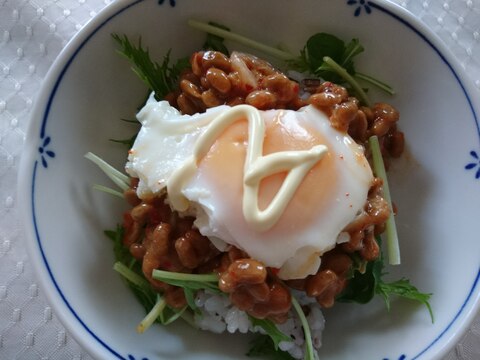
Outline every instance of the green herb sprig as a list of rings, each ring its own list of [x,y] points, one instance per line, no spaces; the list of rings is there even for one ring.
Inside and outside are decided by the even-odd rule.
[[[416,301],[422,304],[428,309],[432,322],[434,322],[434,316],[433,311],[429,302],[432,294],[420,292],[416,287],[412,285],[408,279],[403,278],[399,280],[391,282],[384,282],[383,277],[388,274],[384,270],[385,267],[382,252],[380,252],[380,256],[374,261],[368,262],[364,272],[355,270],[345,290],[337,297],[337,301],[344,302],[354,302],[362,304],[368,303],[375,295],[379,295],[384,299],[387,309],[390,310],[390,297],[394,295]],[[381,239],[377,236],[377,242],[381,247]]]
[[[223,294],[218,287],[218,275],[214,274],[191,274],[172,272],[161,270],[153,270],[152,277],[157,280],[164,282],[171,285],[183,288],[186,300],[188,305],[192,310],[197,312],[198,310],[194,300],[196,291],[201,290],[207,290],[213,293],[219,294]]]
[[[161,270],[153,270],[152,277],[157,280],[176,286],[183,288],[188,306],[197,313],[198,309],[194,301],[194,297],[197,290],[205,290],[217,294],[227,296],[219,289],[218,284],[219,279],[218,275],[213,273],[209,274],[191,274],[172,272]],[[261,327],[273,341],[276,350],[280,341],[293,341],[290,337],[281,332],[272,321],[265,319],[257,319],[253,317],[249,317],[252,325]]]
[[[113,39],[120,45],[119,53],[129,59],[132,64],[132,69],[137,76],[147,85],[150,90],[154,92],[155,97],[158,101],[163,99],[166,95],[176,89],[179,75],[185,69],[189,67],[189,63],[188,58],[181,58],[175,64],[170,64],[170,49],[164,57],[163,62],[159,64],[151,60],[148,48],[143,48],[140,37],[136,46],[125,35],[121,36],[117,34],[112,34]]]
[[[218,24],[206,23],[191,19],[187,23],[195,29],[206,32],[210,36],[215,36],[217,41],[216,47],[219,47],[218,40],[223,39],[233,41],[256,50],[260,51],[284,62],[290,70],[296,70],[300,72],[307,72],[326,80],[341,84],[348,84],[353,92],[363,104],[370,106],[370,101],[365,91],[358,82],[358,78],[392,95],[394,91],[389,85],[370,76],[356,71],[354,64],[354,58],[364,51],[364,47],[360,44],[359,39],[353,39],[347,43],[333,35],[325,33],[318,33],[313,35],[307,40],[306,44],[300,51],[300,55],[296,55],[288,51],[267,45],[231,31],[227,27]]]
[[[389,189],[389,185],[378,138],[377,136],[371,136],[369,139],[369,143],[372,156],[373,168],[376,176],[382,179],[384,197],[388,204],[390,212],[389,218],[387,220],[386,224],[387,248],[389,259],[389,263],[392,265],[399,265],[401,261],[398,237],[395,221],[391,195]]]
[[[157,302],[157,294],[152,289],[150,285],[143,275],[140,265],[130,253],[128,249],[123,246],[123,239],[124,229],[122,225],[117,225],[116,229],[112,230],[105,230],[105,235],[113,241],[113,247],[115,259],[114,270],[118,272],[126,282],[126,283],[140,303],[148,313]]]
[[[130,149],[132,148],[137,136],[137,133],[136,133],[129,138],[125,139],[108,139],[112,142],[113,142],[125,145],[128,149]]]
[[[229,51],[227,47],[225,46],[224,42],[224,38],[220,36],[215,34],[207,33],[206,39],[204,44],[203,45],[203,49],[208,50],[218,51],[221,52],[226,55],[229,55]],[[224,25],[213,22],[209,22],[208,25],[230,32],[230,29]]]
[[[249,316],[251,322],[253,326],[258,326],[262,328],[269,336],[273,343],[274,349],[278,351],[279,349],[278,347],[280,342],[285,341],[290,342],[294,340],[280,331],[273,322],[265,319],[259,319]]]
[[[297,313],[298,316],[302,325],[303,330],[305,339],[305,351],[304,360],[316,360],[316,354],[314,350],[310,328],[304,312],[303,312],[302,308],[298,302],[295,297],[292,296],[292,306]]]
[[[246,355],[246,356],[251,357],[261,357],[262,359],[279,360],[294,360],[294,358],[287,352],[276,348],[273,341],[270,336],[266,335],[259,335],[253,339],[250,343],[250,348]]]

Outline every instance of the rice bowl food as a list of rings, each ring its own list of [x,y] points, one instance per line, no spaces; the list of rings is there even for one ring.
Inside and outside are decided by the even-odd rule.
[[[52,66],[34,107],[19,178],[19,196],[27,232],[27,248],[42,288],[63,325],[95,359],[170,359],[201,360],[314,357],[321,341],[318,357],[332,359],[439,359],[457,343],[478,309],[480,296],[478,264],[479,244],[474,237],[477,187],[478,102],[473,86],[443,44],[410,14],[389,2],[372,0],[361,6],[352,2],[259,2],[253,8],[237,2],[211,0],[167,2],[124,0],[112,3],[75,36]],[[194,75],[193,54],[199,64],[206,53],[218,51],[230,61],[233,54],[247,65],[254,58],[280,80],[299,102],[278,101],[275,87],[244,88],[241,103],[227,103],[225,95],[213,96],[222,86],[222,72],[211,71],[219,89],[212,90],[204,72]],[[372,226],[380,256],[369,262],[347,244],[356,235],[362,244],[372,233],[362,229],[369,217],[369,202],[386,206],[387,223]],[[293,195],[272,226],[259,221],[291,172],[301,175],[305,172]],[[230,265],[256,264],[263,283],[236,286],[227,275]],[[368,133],[360,116],[345,130],[322,101],[335,98],[339,94],[342,111],[366,115]],[[384,123],[388,136],[382,136],[379,122],[376,145],[371,120],[386,110],[395,121]],[[149,240],[161,243],[160,230],[169,231],[167,257],[159,250],[160,265]],[[263,124],[264,137],[250,150],[249,123]],[[275,314],[262,308],[274,285],[280,295]],[[331,281],[330,294],[308,296],[316,280]],[[345,188],[333,187],[322,177],[333,169],[338,179],[346,170]],[[288,168],[270,174],[254,164],[280,164],[290,152]],[[238,115],[218,136],[206,136],[211,125]],[[235,34],[262,44],[272,54],[227,37]],[[258,185],[258,197],[250,196],[254,211],[244,211],[244,187],[253,192]],[[329,199],[349,208],[330,221]],[[143,76],[132,55],[139,56],[157,76]],[[356,80],[358,89],[339,75],[329,58]],[[355,176],[366,181],[353,191],[348,184]],[[388,182],[378,175],[378,161],[387,169]],[[302,26],[285,27],[292,15],[301,20]],[[185,183],[167,180],[185,170]],[[83,157],[91,158],[112,177],[113,185],[101,170]],[[314,162],[309,171],[296,161],[301,158]],[[281,246],[271,235],[283,226]],[[165,90],[147,80],[167,79]],[[216,64],[233,85],[231,71]],[[337,52],[322,53],[326,40]],[[355,161],[341,160],[339,152],[348,152]],[[404,291],[418,302],[393,296]],[[431,305],[435,315],[433,324],[424,305]],[[246,177],[244,155],[252,153]],[[129,225],[132,244],[123,243]],[[386,81],[397,93],[390,97],[391,88],[371,77]],[[153,113],[171,113],[169,118],[153,117]],[[264,21],[268,13],[279,21]],[[347,198],[357,198],[350,209]],[[254,107],[272,101],[268,108]],[[342,267],[351,269],[342,278]],[[311,240],[322,237],[321,245]],[[365,52],[350,56],[365,47]],[[324,206],[313,205],[322,199]]]
[[[86,157],[98,164],[124,192],[99,188],[114,195],[123,196],[132,207],[116,230],[107,233],[115,242],[117,261],[114,267],[127,281],[147,310],[147,315],[137,328],[143,333],[155,320],[166,325],[181,318],[198,328],[218,333],[261,333],[248,354],[263,355],[270,351],[286,352],[294,358],[313,359],[322,342],[324,319],[320,308],[331,308],[336,301],[368,302],[375,293],[382,294],[388,306],[391,293],[424,302],[432,315],[428,300],[431,295],[421,293],[405,279],[387,285],[381,280],[383,264],[379,236],[388,228],[393,263],[400,263],[391,201],[384,191],[386,179],[384,162],[402,155],[405,135],[398,129],[399,112],[388,103],[371,104],[359,85],[342,72],[363,49],[356,39],[347,44],[330,34],[317,33],[309,39],[300,59],[301,65],[288,64],[297,71],[290,77],[259,57],[236,51],[229,53],[216,31],[220,28],[222,36],[229,36],[229,31],[218,26],[191,21],[192,25],[213,31],[207,36],[206,49],[192,54],[188,61],[181,59],[172,65],[167,52],[161,65],[152,61],[140,42],[134,46],[126,36],[113,35],[122,53],[133,62],[134,69],[153,92],[136,116],[142,128],[131,138],[120,142],[128,144],[127,179],[90,152]],[[326,47],[333,42],[343,50],[336,61],[325,54],[323,68],[314,63],[313,45]],[[372,284],[357,288],[366,276],[374,279]],[[349,89],[324,78],[347,82]],[[217,41],[211,50],[212,36]]]

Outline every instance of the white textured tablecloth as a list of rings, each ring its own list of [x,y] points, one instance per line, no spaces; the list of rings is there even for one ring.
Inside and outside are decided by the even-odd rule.
[[[47,71],[60,51],[68,41],[87,21],[111,1],[109,0],[0,0],[0,359],[92,359],[89,355],[79,346],[60,324],[38,285],[24,247],[24,233],[19,219],[16,190],[17,172],[32,104]],[[442,38],[472,78],[480,92],[480,0],[393,0],[417,16]],[[480,313],[468,332],[456,347],[447,355],[446,360],[463,359],[480,360]]]

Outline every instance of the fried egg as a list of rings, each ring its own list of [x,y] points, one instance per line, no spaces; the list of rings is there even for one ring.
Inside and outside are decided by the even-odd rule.
[[[365,205],[373,175],[362,146],[358,145],[351,137],[334,129],[325,113],[309,105],[296,111],[283,109],[259,111],[265,127],[263,139],[263,156],[289,151],[305,151],[321,145],[326,146],[327,152],[305,174],[277,221],[267,229],[257,229],[246,220],[243,205],[245,166],[249,141],[249,123],[246,117],[240,118],[221,131],[207,151],[196,163],[196,169],[181,187],[181,193],[189,205],[182,212],[196,215],[195,226],[222,251],[233,245],[268,266],[279,270],[278,274],[281,279],[298,279],[317,272],[321,262],[321,255],[335,247],[344,234],[342,230],[352,221]],[[225,105],[212,108],[201,114],[183,115],[165,101],[156,101],[152,96],[137,115],[142,127],[129,154],[126,170],[131,176],[140,178],[137,193],[142,200],[170,190],[167,185],[174,173],[193,157],[199,140],[217,118],[232,109]],[[281,188],[290,171],[284,169],[268,175],[261,180],[258,190],[258,206],[260,210],[267,208]]]

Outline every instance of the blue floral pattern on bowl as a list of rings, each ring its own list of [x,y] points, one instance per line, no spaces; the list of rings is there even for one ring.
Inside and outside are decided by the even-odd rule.
[[[130,354],[128,356],[128,360],[137,360],[134,356]],[[148,358],[144,357],[140,358],[142,359],[139,358],[138,360],[148,360]]]
[[[473,159],[473,162],[468,163],[465,167],[466,170],[476,170],[475,175],[475,179],[480,179],[480,157],[476,151],[472,150],[471,152],[470,150],[470,155]]]
[[[176,3],[176,0],[169,0],[169,3],[171,7],[175,7]],[[158,0],[158,4],[161,5],[163,5],[165,2],[165,0]]]
[[[357,17],[362,13],[362,10],[364,10],[366,14],[370,14],[372,11],[371,5],[372,5],[370,1],[364,0],[347,0],[347,4],[352,6],[356,6],[354,13],[354,16]]]
[[[38,148],[38,153],[40,157],[40,161],[35,161],[33,177],[33,184],[35,184],[36,171],[38,162],[41,162],[43,168],[47,169],[50,160],[56,157],[56,153],[51,150],[52,137],[45,134],[45,128],[47,116],[45,116],[39,143],[41,144]],[[362,14],[371,14],[373,7],[378,11],[387,13],[395,17],[394,15],[378,5],[374,2],[366,0],[348,0],[344,4],[354,9],[353,16],[358,17]],[[67,302],[67,305],[82,324],[93,336],[96,340],[115,356],[120,359],[129,360],[149,360],[148,357],[140,356],[139,358],[129,353],[125,358],[110,347],[94,334],[80,319]],[[471,158],[469,163],[464,166],[464,169],[468,171],[473,170],[468,174],[475,173],[475,179],[480,179],[480,153],[472,149],[469,154]],[[416,359],[431,347],[441,337],[439,337],[419,354],[411,359]],[[176,5],[176,0],[167,0],[170,7],[174,8]],[[407,360],[407,356],[403,354],[398,357],[398,360]],[[383,357],[382,360],[395,360],[396,357]],[[159,5],[164,5],[167,1],[165,0],[157,0]],[[472,292],[479,278],[479,273],[472,288]],[[144,0],[137,0],[129,7],[141,2]],[[460,313],[462,309],[461,308],[452,323]],[[36,235],[40,244],[39,234]],[[61,290],[57,288],[62,296]],[[52,279],[55,283],[55,279],[52,276]],[[408,23],[404,24],[411,27]],[[122,9],[117,14],[123,11]]]
[[[49,136],[41,136],[41,140],[43,140],[41,144],[38,149],[41,158],[41,162],[44,168],[48,168],[48,164],[47,159],[49,158],[53,158],[57,155],[53,151],[48,149],[48,146],[51,142],[51,137]]]
[[[405,354],[403,354],[397,359],[400,360],[406,360],[407,358]],[[382,360],[390,360],[389,358],[385,358]]]

